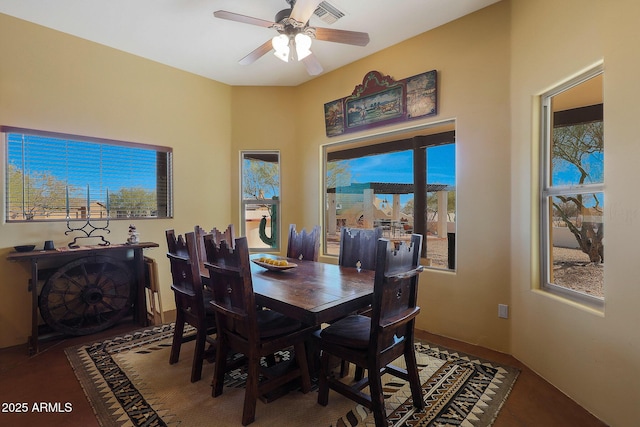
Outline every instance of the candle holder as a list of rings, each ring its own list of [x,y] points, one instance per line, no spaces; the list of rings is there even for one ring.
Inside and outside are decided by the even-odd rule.
[[[110,242],[106,240],[103,235],[93,235],[94,232],[99,231],[105,231],[108,235],[110,231],[108,228],[110,220],[109,191],[107,188],[106,203],[106,209],[107,213],[106,224],[102,227],[98,227],[91,223],[90,210],[90,189],[88,184],[87,187],[87,195],[86,218],[86,222],[82,227],[74,228],[70,227],[70,221],[69,192],[68,185],[66,188],[66,219],[67,231],[65,231],[65,235],[77,231],[84,233],[84,236],[76,236],[73,241],[68,244],[68,248],[76,248],[80,247],[76,243],[78,239],[82,239],[99,237],[103,241],[97,245],[104,246],[109,246]]]
[[[105,239],[104,235],[100,234],[94,235],[94,232],[104,231],[108,234],[111,232],[108,228],[110,220],[109,218],[105,219],[106,223],[103,227],[99,227],[91,223],[91,218],[87,218],[86,221],[82,227],[74,228],[70,227],[70,220],[71,219],[67,218],[67,231],[65,231],[65,236],[73,232],[80,232],[84,233],[84,236],[78,236],[74,237],[73,241],[68,244],[68,248],[76,248],[80,247],[77,244],[78,239],[95,238],[99,237],[103,242],[97,245],[104,246],[109,246],[110,242]]]

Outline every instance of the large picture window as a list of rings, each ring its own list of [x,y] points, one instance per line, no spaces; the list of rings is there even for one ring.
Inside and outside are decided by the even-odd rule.
[[[280,247],[279,231],[280,227],[280,217],[279,213],[280,203],[280,156],[278,151],[246,151],[241,153],[242,201],[242,234],[247,237],[249,248],[259,250],[278,251]]]
[[[171,202],[172,152],[170,148],[96,138],[22,129],[3,126],[0,130],[4,135],[6,151],[6,182],[5,217],[7,222],[71,220],[91,218],[166,218],[172,215]]]
[[[597,67],[542,96],[543,137],[541,171],[541,230],[542,288],[574,300],[601,307],[604,301],[604,216],[605,202],[604,179],[604,137],[602,67]]]
[[[456,212],[456,156],[454,123],[432,129],[426,129],[424,135],[367,145],[357,143],[325,147],[325,185],[326,189],[325,218],[325,254],[330,255],[339,255],[339,239],[341,227],[371,228],[381,227],[385,238],[395,241],[408,240],[412,232],[423,235],[423,256],[430,267],[451,270],[455,269]]]

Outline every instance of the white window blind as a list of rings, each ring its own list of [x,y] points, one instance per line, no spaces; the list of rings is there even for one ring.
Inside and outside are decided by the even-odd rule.
[[[84,220],[88,218],[163,218],[171,216],[172,148],[94,138],[2,126],[0,130],[5,135],[6,157],[6,209],[5,216],[7,221]]]

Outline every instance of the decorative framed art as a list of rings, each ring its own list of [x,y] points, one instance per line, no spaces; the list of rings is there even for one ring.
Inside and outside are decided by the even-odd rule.
[[[326,136],[331,137],[346,133],[434,115],[437,115],[437,71],[433,70],[398,81],[377,71],[371,71],[366,74],[362,83],[356,86],[350,96],[329,102],[324,105]]]

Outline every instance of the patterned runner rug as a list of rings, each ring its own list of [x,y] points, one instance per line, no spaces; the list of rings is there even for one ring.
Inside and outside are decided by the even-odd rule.
[[[183,344],[179,363],[172,365],[168,363],[173,327],[173,323],[140,330],[133,333],[90,344],[66,348],[66,354],[102,426],[197,426],[201,425],[240,426],[244,389],[244,375],[241,368],[226,375],[224,393],[215,399],[211,397],[210,383],[213,373],[213,364],[205,362],[202,379],[194,384],[189,382],[193,347],[193,342]],[[383,385],[386,393],[385,400],[390,426],[398,427],[411,426],[491,426],[519,374],[519,369],[500,365],[422,342],[415,342],[416,353],[426,407],[423,411],[416,411],[411,404],[409,387],[403,380],[390,376]],[[299,391],[293,391],[268,404],[258,401],[254,426],[374,426],[373,416],[367,409],[333,392],[329,396],[329,406],[323,407],[317,404],[317,388],[304,395]]]

